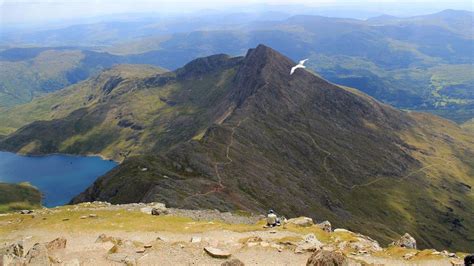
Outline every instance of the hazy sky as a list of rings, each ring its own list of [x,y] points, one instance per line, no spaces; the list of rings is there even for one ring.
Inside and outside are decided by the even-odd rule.
[[[284,5],[291,5],[302,4],[308,6],[317,7],[343,6],[346,8],[353,8],[361,10],[366,9],[369,11],[380,11],[384,13],[388,13],[392,10],[416,8],[422,12],[423,7],[426,7],[426,13],[436,10],[440,10],[449,8],[454,9],[460,9],[473,10],[473,5],[472,0],[446,0],[442,1],[430,0],[365,0],[361,1],[351,0],[319,0],[315,1],[305,0],[233,0],[228,1],[224,0],[195,0],[195,1],[183,0],[71,0],[0,0],[0,23],[4,25],[14,23],[30,23],[47,22],[52,20],[75,19],[122,13],[137,13],[141,12],[164,13],[171,13],[190,12],[205,9],[218,9],[241,8],[245,6],[253,6],[257,4]]]

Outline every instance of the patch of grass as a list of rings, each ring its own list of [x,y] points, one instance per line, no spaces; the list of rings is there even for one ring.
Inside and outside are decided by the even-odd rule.
[[[15,214],[8,216],[0,217],[0,225],[7,221],[20,219],[21,223],[8,224],[0,227],[0,234],[10,232],[16,230],[22,230],[30,228],[41,229],[71,231],[89,232],[112,231],[123,231],[127,232],[142,231],[148,232],[161,231],[180,233],[196,233],[217,230],[226,230],[238,232],[243,232],[263,230],[263,224],[248,225],[244,224],[229,224],[216,221],[211,222],[201,221],[195,221],[189,218],[173,216],[153,216],[137,211],[131,211],[121,210],[117,211],[103,210],[70,210],[71,206],[67,206],[56,209],[51,214],[38,215],[32,219],[25,219],[24,215]],[[98,218],[80,219],[81,216],[86,216],[92,213],[97,214]],[[64,219],[70,219],[65,222]]]
[[[0,183],[0,213],[3,213],[17,210],[28,209],[35,209],[41,207],[41,194],[38,189],[34,187],[28,183],[10,184],[4,183]]]

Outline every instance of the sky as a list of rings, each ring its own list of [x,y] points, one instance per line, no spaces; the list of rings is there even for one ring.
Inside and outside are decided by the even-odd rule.
[[[187,0],[0,0],[0,25],[28,23],[38,23],[52,21],[81,19],[123,13],[157,13],[170,15],[188,12],[193,12],[204,9],[243,10],[250,11],[254,8],[269,8],[261,6],[265,4],[274,6],[289,5],[302,5],[321,8],[340,7],[371,11],[377,11],[381,13],[394,13],[390,15],[403,15],[403,11],[409,15],[413,15],[407,11],[423,13],[429,13],[436,10],[451,9],[473,10],[473,0],[365,0],[319,0],[315,1],[305,0],[198,0],[191,1]]]

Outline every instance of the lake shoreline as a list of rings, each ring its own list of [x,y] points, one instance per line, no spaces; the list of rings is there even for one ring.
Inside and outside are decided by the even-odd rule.
[[[26,153],[7,151],[9,150],[0,150],[0,152],[10,153],[15,154],[20,156],[31,157],[39,157],[58,156],[78,157],[96,157],[100,158],[105,161],[112,161],[120,165],[122,161],[118,161],[101,154],[78,154],[58,153],[54,153],[36,154]]]
[[[99,178],[119,165],[116,161],[107,159],[102,156],[97,155],[51,154],[44,155],[38,154],[23,154],[4,151],[0,151],[0,182],[15,184],[23,182],[28,182],[39,190],[44,196],[43,205],[49,207],[59,206],[66,204],[73,198],[85,190]]]

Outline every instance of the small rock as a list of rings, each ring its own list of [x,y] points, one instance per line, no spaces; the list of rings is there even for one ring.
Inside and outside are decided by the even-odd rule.
[[[110,242],[116,245],[121,245],[123,242],[124,241],[120,238],[108,236],[105,234],[101,234],[97,239],[95,242],[98,243],[103,243]]]
[[[280,252],[282,252],[284,248],[283,247],[282,245],[276,244],[271,244],[271,247],[276,249]]]
[[[403,254],[403,258],[406,260],[409,260],[413,258],[416,254],[417,253],[408,253],[404,255]]]
[[[200,243],[202,241],[201,237],[193,236],[190,241],[192,243]]]
[[[67,240],[64,238],[56,238],[56,239],[46,244],[46,248],[47,248],[49,252],[57,250],[66,248]]]
[[[69,221],[71,219],[67,218],[63,218],[62,221]]]
[[[167,242],[167,238],[158,236],[156,239],[158,241]]]
[[[276,230],[272,230],[268,232],[271,234],[275,234],[278,232]]]
[[[337,266],[348,265],[349,261],[348,259],[342,252],[338,251],[316,250],[311,256],[308,260],[306,264],[308,266],[331,266],[329,265]]]
[[[18,212],[21,214],[30,214],[34,212],[31,210],[22,210]]]
[[[229,261],[227,261],[222,263],[221,266],[245,266],[245,264],[241,261],[237,259],[233,259]]]
[[[471,264],[464,264],[466,263],[461,260],[451,260],[450,262],[452,266],[460,266],[469,265],[473,265]]]
[[[80,219],[87,219],[89,217],[87,216],[80,216]]]
[[[292,224],[303,227],[308,227],[313,225],[314,224],[312,219],[311,218],[302,216],[303,217],[294,218],[287,220],[288,225],[289,224]]]
[[[152,208],[151,210],[151,214],[156,216],[168,214],[169,213],[167,209],[156,208]]]
[[[435,251],[430,254],[435,255],[439,255],[442,253],[438,251]]]
[[[144,247],[145,248],[147,249],[152,248],[152,245],[150,244],[145,244]]]
[[[88,217],[91,218],[96,218],[99,216],[96,214],[89,214]]]
[[[400,239],[392,243],[391,245],[401,247],[413,249],[415,249],[417,248],[416,243],[416,241],[410,234],[406,233],[400,238]]]
[[[218,258],[227,258],[231,256],[231,253],[227,251],[224,251],[220,249],[213,247],[205,247],[204,249],[211,257]]]
[[[333,231],[336,233],[340,233],[341,232],[346,233],[350,233],[350,231],[346,229],[341,228],[337,228]]]
[[[115,262],[121,263],[125,263],[127,261],[128,255],[124,253],[112,253],[114,254],[109,254],[107,257],[107,259]]]
[[[329,232],[331,232],[332,231],[331,224],[329,221],[324,221],[316,225],[324,231]]]
[[[144,253],[145,253],[146,249],[144,248],[140,248],[136,250],[136,253],[141,253],[139,254]]]

